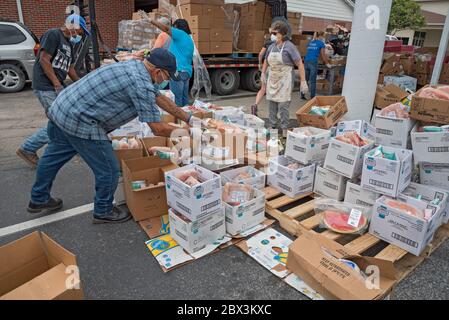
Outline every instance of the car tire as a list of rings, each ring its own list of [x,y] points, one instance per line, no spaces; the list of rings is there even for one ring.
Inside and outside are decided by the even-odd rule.
[[[26,78],[24,73],[18,66],[11,64],[0,64],[0,92],[5,93],[10,93],[17,92],[21,91],[24,87],[26,82]]]
[[[232,94],[237,90],[240,84],[240,75],[237,69],[227,68],[229,69],[217,69],[212,72],[211,79],[213,91],[219,95],[223,96]]]
[[[242,73],[241,82],[241,87],[246,90],[254,92],[258,92],[260,90],[261,86],[260,72],[259,72],[258,68],[250,68],[246,70],[245,69]]]

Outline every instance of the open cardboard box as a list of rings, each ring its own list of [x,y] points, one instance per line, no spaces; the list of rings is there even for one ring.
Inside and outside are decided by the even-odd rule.
[[[324,129],[328,129],[338,123],[343,116],[347,113],[348,109],[346,102],[345,97],[341,96],[316,96],[308,102],[296,112],[298,122],[300,126],[310,126]],[[308,114],[313,106],[330,106],[330,109],[324,116]]]
[[[449,124],[449,101],[447,100],[434,99],[422,97],[419,97],[419,93],[425,88],[429,87],[428,85],[421,89],[413,95],[412,100],[410,113],[410,117],[414,119],[419,120],[426,122],[432,122],[442,124]],[[432,86],[433,88],[437,88],[439,86]]]
[[[326,299],[357,300],[374,300],[382,299],[390,293],[395,282],[395,269],[392,262],[371,257],[360,256],[342,245],[319,234],[312,231],[307,231],[300,236],[289,246],[287,262],[287,269],[293,272],[303,280]],[[368,278],[365,281],[358,272],[339,260],[344,259],[349,260],[357,264],[359,268],[367,274]],[[370,270],[375,270],[379,270],[378,284],[375,280],[377,275],[370,273]]]
[[[119,140],[125,137],[130,138],[136,138],[137,141],[139,145],[139,148],[133,149],[124,149],[114,150],[115,155],[119,163],[121,169],[123,170],[122,165],[122,160],[125,160],[139,158],[146,155],[146,152],[145,152],[142,144],[139,138],[134,136],[113,136],[110,141],[115,140]]]
[[[400,102],[408,96],[408,92],[393,84],[390,84],[383,87],[378,85],[376,90],[375,99],[374,103],[377,108],[382,109],[390,105],[395,103]]]
[[[167,214],[168,210],[165,185],[157,185],[161,182],[165,182],[164,172],[172,170],[178,167],[177,165],[172,163],[170,159],[161,159],[155,156],[135,159],[124,160],[122,165],[126,203],[135,221],[143,220],[154,217],[158,217]],[[132,181],[146,180],[148,184],[154,184],[154,186],[135,190],[132,187]]]
[[[0,300],[80,300],[84,299],[84,295],[79,276],[76,257],[45,234],[37,231],[22,238],[0,247]]]

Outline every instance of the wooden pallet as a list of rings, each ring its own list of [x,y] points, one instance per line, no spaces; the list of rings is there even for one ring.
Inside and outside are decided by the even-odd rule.
[[[435,250],[449,238],[449,224],[441,226],[437,231],[432,242],[419,257],[413,255],[395,245],[389,244],[370,234],[366,233],[362,235],[347,235],[339,234],[329,230],[324,230],[319,228],[320,221],[318,216],[314,214],[314,194],[312,193],[303,195],[296,198],[291,198],[284,195],[272,187],[266,187],[264,190],[266,197],[266,212],[279,221],[280,226],[290,234],[297,237],[308,230],[318,233],[341,244],[357,253],[361,255],[367,255],[393,262],[397,272],[396,277],[397,280],[396,285],[432,254]]]

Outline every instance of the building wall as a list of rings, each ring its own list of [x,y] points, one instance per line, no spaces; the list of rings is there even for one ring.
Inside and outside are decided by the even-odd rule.
[[[66,7],[70,4],[71,0],[22,0],[22,10],[25,24],[39,37],[48,29],[62,26],[66,15],[65,12]],[[116,47],[118,38],[118,21],[131,19],[134,8],[134,0],[96,0],[96,7],[97,23],[104,41],[106,45],[112,49]],[[12,20],[19,21],[16,0],[1,0],[0,11],[0,17],[6,18]]]
[[[426,32],[426,35],[424,43],[424,47],[438,47],[440,43],[442,32],[442,30],[421,30]]]
[[[445,15],[448,13],[449,9],[449,1],[444,0],[446,1],[417,1],[423,10],[429,11],[432,12],[439,14]]]
[[[409,38],[408,45],[412,45],[413,44],[414,32],[413,30],[402,30],[395,33],[394,36],[404,38]]]

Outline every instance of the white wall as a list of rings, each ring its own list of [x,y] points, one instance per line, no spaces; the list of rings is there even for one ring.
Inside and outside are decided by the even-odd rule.
[[[445,0],[446,1],[417,1],[420,6],[421,6],[422,10],[433,12],[439,14],[445,15],[448,13],[449,7],[449,1]]]

